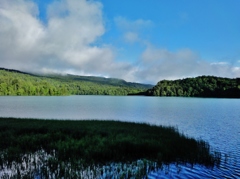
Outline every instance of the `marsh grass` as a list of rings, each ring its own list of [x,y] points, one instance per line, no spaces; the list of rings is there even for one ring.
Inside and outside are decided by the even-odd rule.
[[[105,169],[103,173],[104,166],[131,164],[135,169],[127,167],[123,170],[124,167],[115,167],[110,175],[118,173],[118,178],[127,178],[131,175],[142,177],[147,175],[147,172],[152,168],[173,162],[179,163],[198,164],[204,165],[208,167],[212,167],[219,164],[220,160],[220,153],[216,152],[211,152],[209,144],[201,140],[196,140],[179,133],[176,128],[129,122],[89,120],[74,121],[68,120],[49,120],[27,119],[5,118],[0,118],[0,171],[12,171],[15,175],[28,176],[32,176],[38,173],[41,178],[53,178],[57,177],[84,178],[84,175],[97,176],[107,175]],[[142,161],[142,167],[133,163],[137,161]],[[135,171],[135,173],[130,174],[130,171]],[[7,175],[7,172],[1,174]]]

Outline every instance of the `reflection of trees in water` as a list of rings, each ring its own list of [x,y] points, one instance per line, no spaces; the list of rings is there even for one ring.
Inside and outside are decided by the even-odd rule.
[[[92,166],[84,166],[81,161],[75,162],[59,162],[57,158],[53,155],[49,155],[43,149],[32,154],[26,154],[21,157],[21,161],[16,162],[14,161],[9,163],[7,162],[2,164],[0,172],[0,178],[57,178],[92,178],[128,178],[132,177],[137,178],[142,178],[146,176],[150,172],[153,170],[156,170],[157,166],[156,162],[153,162],[145,160],[138,160],[134,162],[130,163],[109,163],[108,165],[100,166],[90,165]]]
[[[127,122],[111,121],[84,120],[80,121],[48,120],[4,118],[0,118],[0,172],[2,176],[7,175],[26,175],[33,176],[38,174],[44,176],[62,176],[66,178],[65,175],[75,178],[84,174],[97,176],[117,173],[123,175],[143,175],[149,170],[153,168],[149,161],[155,161],[159,166],[173,162],[196,164],[200,164],[208,166],[213,166],[220,161],[219,152],[211,153],[209,144],[201,140],[197,140],[187,137],[180,133],[173,127],[167,127]],[[148,159],[138,163],[131,162],[139,159]],[[130,162],[130,168],[118,163],[126,163]],[[102,165],[107,165],[107,168]]]

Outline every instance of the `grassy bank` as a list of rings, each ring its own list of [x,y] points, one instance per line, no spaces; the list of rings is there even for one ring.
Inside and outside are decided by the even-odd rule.
[[[210,153],[210,149],[209,144],[201,140],[197,140],[185,136],[179,133],[175,128],[136,123],[113,121],[103,121],[91,120],[75,121],[26,119],[4,118],[0,118],[0,150],[1,154],[0,161],[0,170],[11,168],[14,164],[17,174],[23,164],[26,169],[30,165],[31,172],[41,171],[42,174],[44,170],[59,176],[64,176],[66,169],[69,165],[71,169],[66,171],[77,171],[81,168],[86,168],[89,166],[102,166],[111,163],[127,163],[136,161],[140,159],[156,162],[159,166],[164,163],[179,162],[195,164],[196,163],[208,166],[212,166],[219,162],[219,155]],[[41,157],[43,161],[37,164],[36,160],[40,161]],[[33,159],[35,154],[39,155]]]

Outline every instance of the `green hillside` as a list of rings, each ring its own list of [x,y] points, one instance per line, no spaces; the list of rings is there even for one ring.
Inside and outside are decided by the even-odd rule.
[[[64,75],[54,74],[56,75],[48,75],[30,74],[16,70],[0,68],[0,95],[11,95],[13,96],[18,95],[33,96],[31,95],[42,96],[65,95],[136,95],[159,96],[172,96],[195,97],[211,97],[234,98],[240,98],[240,78],[233,79],[210,76],[204,76],[175,80],[163,80],[158,82],[156,86],[144,84],[127,82],[121,79],[90,76]]]
[[[171,80],[165,80],[158,82],[156,86],[155,86],[151,89],[147,90],[146,95],[153,96],[174,96],[195,97],[211,97],[232,98],[240,98],[240,78],[233,79],[210,76],[199,76],[201,77],[191,78],[186,78],[186,79],[170,81]]]
[[[0,68],[0,95],[23,95],[28,96],[35,95],[39,96],[43,95],[45,96],[60,95],[126,95],[140,93],[145,91],[154,86],[137,83],[132,83],[119,79],[88,76],[64,75],[41,75],[31,74],[15,70]]]

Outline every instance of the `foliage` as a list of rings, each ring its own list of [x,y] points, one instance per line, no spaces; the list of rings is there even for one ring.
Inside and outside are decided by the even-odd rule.
[[[188,78],[181,80],[176,80],[172,81],[168,80],[164,80],[157,83],[158,84],[151,89],[149,89],[146,93],[146,95],[153,96],[174,96],[195,97],[212,97],[233,98],[240,98],[240,78],[233,79],[216,77],[212,76],[199,76],[201,77],[192,78]]]
[[[22,72],[15,70],[9,70],[0,68],[0,95],[23,95],[27,96],[34,95],[40,96],[67,95],[124,95],[133,94],[145,91],[153,86],[136,83],[130,83],[123,80],[110,78],[92,77],[83,76],[67,75],[44,75],[46,76],[38,75],[34,75]]]

